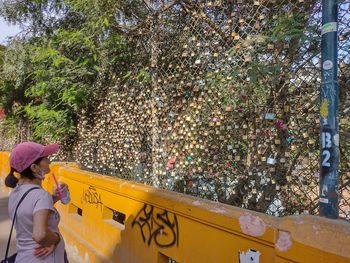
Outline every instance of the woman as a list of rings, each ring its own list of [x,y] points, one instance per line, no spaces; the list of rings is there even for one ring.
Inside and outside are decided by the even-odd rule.
[[[36,187],[40,188],[32,191],[27,195],[19,207],[15,224],[17,244],[17,252],[16,263],[36,263],[40,262],[51,263],[64,263],[68,262],[66,258],[64,241],[59,231],[58,226],[60,218],[59,213],[52,205],[59,200],[56,189],[53,196],[52,196],[40,186],[46,174],[50,172],[50,163],[48,156],[57,152],[59,148],[58,144],[53,144],[45,146],[32,142],[27,142],[16,145],[10,154],[10,161],[11,171],[5,180],[5,184],[9,187],[14,188],[9,197],[9,214],[13,219],[17,204],[25,192],[30,189]],[[14,171],[20,174],[19,181],[14,175]]]

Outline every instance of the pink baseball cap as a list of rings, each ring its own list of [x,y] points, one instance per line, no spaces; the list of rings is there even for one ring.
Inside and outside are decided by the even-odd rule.
[[[28,142],[20,143],[14,147],[11,153],[10,158],[10,166],[15,169],[19,173],[23,171],[36,161],[37,159],[51,155],[56,153],[59,149],[59,144],[50,144],[45,146],[40,144],[28,141]]]

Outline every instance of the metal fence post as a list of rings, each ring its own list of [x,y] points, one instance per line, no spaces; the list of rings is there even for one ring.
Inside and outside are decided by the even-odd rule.
[[[322,0],[322,81],[320,93],[321,106],[320,109],[321,120],[320,149],[321,154],[320,167],[320,197],[319,201],[320,207],[320,216],[337,219],[339,215],[339,206],[338,202],[339,196],[338,190],[339,176],[339,136],[338,119],[339,97],[339,92],[337,80],[337,65],[338,49],[337,45],[338,39],[337,29],[338,9],[337,0]]]

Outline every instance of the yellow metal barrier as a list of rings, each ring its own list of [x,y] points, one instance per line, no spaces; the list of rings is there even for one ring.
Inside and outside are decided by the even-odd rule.
[[[340,220],[333,220],[312,216],[296,216],[279,218],[189,196],[104,176],[81,170],[74,164],[57,163],[52,165],[52,169],[60,180],[68,184],[71,194],[71,203],[67,205],[58,204],[57,206],[61,214],[61,228],[67,244],[68,251],[75,251],[87,262],[154,263],[166,263],[170,259],[182,263],[281,262],[314,262],[321,263],[350,262],[350,223]],[[0,173],[2,182],[9,170],[8,153],[2,152],[0,156]],[[44,182],[44,186],[48,191],[52,191],[53,181],[50,175]]]

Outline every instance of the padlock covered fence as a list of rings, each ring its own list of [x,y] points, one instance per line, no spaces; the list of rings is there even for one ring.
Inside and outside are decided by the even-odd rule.
[[[94,92],[87,107],[80,109],[77,119],[77,128],[74,135],[62,140],[65,149],[58,158],[76,161],[85,169],[151,185],[277,216],[306,213],[318,215],[319,189],[319,128],[320,110],[325,110],[319,102],[319,91],[321,83],[321,1],[288,0],[206,1],[185,0],[165,1],[137,1],[137,6],[120,7],[116,15],[116,31],[110,30],[126,37],[128,54],[116,64],[108,63],[102,65],[92,85]],[[339,1],[339,65],[340,109],[339,113],[340,133],[340,217],[350,220],[350,53],[350,1]],[[16,142],[30,138],[30,132],[26,131],[15,139]]]

